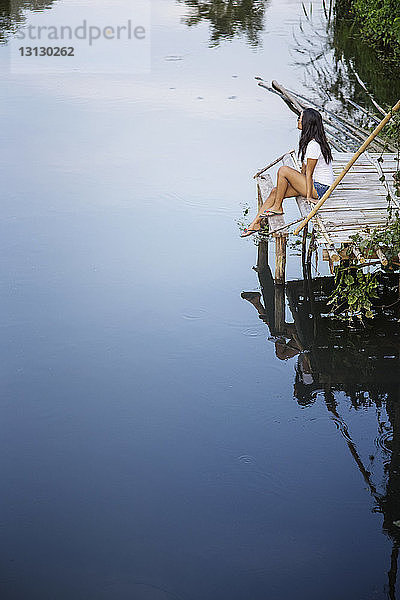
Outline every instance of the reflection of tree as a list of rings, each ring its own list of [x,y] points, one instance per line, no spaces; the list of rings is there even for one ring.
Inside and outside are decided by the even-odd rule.
[[[203,21],[209,21],[211,30],[210,41],[210,46],[216,46],[224,39],[232,39],[236,36],[241,36],[245,35],[252,46],[256,46],[260,44],[260,38],[259,34],[263,31],[265,10],[270,0],[182,0],[190,9],[190,15],[185,19],[185,23],[189,26],[197,25]]]
[[[303,69],[305,86],[312,91],[318,104],[331,104],[331,109],[357,121],[359,125],[371,125],[368,120],[364,123],[363,114],[356,110],[349,100],[375,111],[364,91],[357,80],[358,75],[378,102],[385,106],[392,106],[397,100],[400,94],[400,79],[382,71],[383,65],[372,49],[356,35],[355,25],[338,15],[333,19],[326,19],[322,12],[321,17],[306,14],[300,23],[298,30],[294,34],[293,50],[297,56],[296,65]]]
[[[383,531],[391,539],[392,551],[388,559],[387,588],[389,600],[396,600],[396,594],[400,540],[400,336],[398,321],[398,275],[386,274],[386,293],[383,299],[392,308],[384,310],[370,328],[349,329],[331,315],[328,302],[333,286],[333,278],[318,278],[287,282],[284,288],[274,284],[268,261],[268,243],[262,241],[258,247],[257,271],[261,292],[243,292],[242,297],[256,308],[260,318],[267,324],[275,341],[276,356],[281,360],[289,360],[297,356],[294,395],[299,405],[305,408],[317,401],[323,400],[330,416],[349,451],[349,457],[358,469],[373,500],[373,511],[383,515]],[[375,410],[377,422],[377,436],[368,460],[365,449],[361,449],[352,431],[355,419],[350,429],[343,416],[343,410],[350,402],[354,411]],[[294,323],[286,322],[284,292]]]
[[[343,61],[350,73],[355,70],[380,104],[392,106],[399,98],[400,87],[399,77],[384,77],[390,74],[385,66],[368,43],[361,40],[353,33],[354,25],[347,20],[336,18],[333,24],[333,42],[335,49],[336,61]],[[382,71],[386,68],[386,74]]]
[[[0,0],[0,43],[4,43],[10,35],[16,31],[25,21],[24,14],[24,10],[41,10],[52,7],[54,0]]]

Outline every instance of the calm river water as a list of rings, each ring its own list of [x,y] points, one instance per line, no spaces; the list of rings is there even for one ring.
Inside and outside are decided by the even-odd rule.
[[[313,331],[301,286],[293,284],[285,334],[276,335],[257,314],[258,296],[251,296],[254,307],[240,293],[261,290],[256,271],[257,251],[252,239],[240,240],[237,223],[245,206],[255,207],[256,198],[252,175],[260,167],[297,144],[296,119],[279,98],[256,86],[255,75],[307,93],[307,69],[298,60],[300,0],[246,2],[231,23],[213,24],[218,2],[152,1],[152,54],[149,74],[116,75],[81,73],[18,75],[8,69],[8,47],[13,16],[7,18],[8,3],[1,3],[4,43],[0,46],[2,151],[1,156],[2,207],[0,223],[2,384],[0,466],[1,484],[1,597],[7,600],[133,599],[138,600],[263,600],[302,599],[363,600],[396,598],[395,570],[400,519],[398,338],[395,324],[384,322],[370,334],[349,333],[325,320]],[[44,3],[17,2],[29,24],[34,4],[46,13],[62,10],[67,0]],[[288,279],[299,278],[299,258],[289,259]],[[268,270],[261,282],[268,303]],[[192,26],[187,21],[199,9],[201,18]],[[330,66],[335,58],[330,50],[325,57]],[[297,214],[288,200],[286,213]],[[86,0],[73,0],[78,11]],[[314,9],[315,22],[323,16]]]

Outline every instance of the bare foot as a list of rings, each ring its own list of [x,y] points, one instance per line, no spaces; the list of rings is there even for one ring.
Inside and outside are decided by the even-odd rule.
[[[248,227],[247,230],[250,231],[259,231],[261,227],[261,222],[259,219],[255,219]]]
[[[282,208],[283,207],[277,207],[273,206],[270,208],[265,210],[264,212],[269,213],[271,213],[269,214],[266,216],[280,215],[284,214]],[[262,214],[264,214],[263,212]],[[272,215],[271,214],[272,213]]]
[[[239,237],[244,238],[250,236],[259,232],[260,228],[254,229],[250,227],[249,228],[245,228],[241,234],[241,236]]]

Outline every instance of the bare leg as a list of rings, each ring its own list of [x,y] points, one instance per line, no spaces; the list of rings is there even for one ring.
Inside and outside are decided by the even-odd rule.
[[[254,229],[256,230],[260,228],[261,219],[260,216],[263,212],[269,209],[275,210],[272,208],[276,203],[277,188],[275,186],[272,190],[269,196],[266,201],[262,205],[253,221],[249,226],[249,229]],[[281,210],[276,212],[282,212]],[[286,196],[289,197],[291,196]]]
[[[269,209],[275,212],[282,214],[282,204],[284,198],[295,197],[299,195],[306,196],[306,176],[293,169],[294,168],[283,166],[278,170],[277,185],[271,192],[268,198],[261,207],[252,223],[249,225],[249,229],[254,230],[260,229],[260,214]],[[318,199],[317,192],[313,188],[313,198]]]
[[[277,192],[276,190],[275,202],[271,209],[277,212],[282,212],[282,207],[283,199],[285,198],[300,195],[305,197],[307,193],[306,176],[300,173],[291,167],[283,166],[278,171]],[[313,188],[313,196],[316,200],[318,197],[316,190]]]

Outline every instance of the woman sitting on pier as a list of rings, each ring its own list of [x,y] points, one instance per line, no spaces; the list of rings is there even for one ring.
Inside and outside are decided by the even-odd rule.
[[[321,115],[318,111],[308,107],[301,114],[298,121],[298,127],[301,131],[299,146],[299,154],[302,164],[301,173],[291,167],[285,166],[280,167],[278,171],[277,186],[273,188],[268,198],[264,203],[253,221],[240,237],[246,237],[260,230],[262,218],[283,214],[282,205],[284,198],[302,196],[312,203],[316,203],[330,187],[334,180],[332,164],[332,154],[326,136]]]

